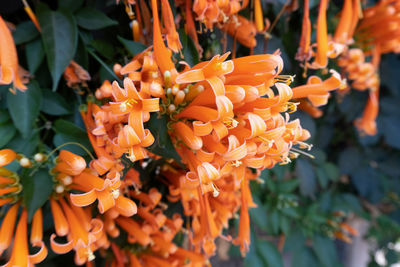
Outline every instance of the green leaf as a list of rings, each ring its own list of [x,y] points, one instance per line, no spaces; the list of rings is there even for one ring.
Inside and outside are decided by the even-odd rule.
[[[35,73],[38,68],[43,61],[45,56],[44,50],[41,39],[36,39],[26,44],[26,48],[25,50],[28,67],[28,69],[31,73]]]
[[[52,178],[46,169],[40,169],[32,176],[30,176],[31,170],[29,170],[26,174],[21,176],[21,183],[23,187],[23,201],[26,208],[28,212],[28,221],[32,221],[31,220],[36,210],[43,206],[45,202],[49,199],[49,197],[53,190],[53,182]]]
[[[326,188],[329,182],[329,178],[323,167],[320,166],[316,168],[316,176],[321,187],[324,189]]]
[[[107,59],[112,60],[115,53],[115,48],[108,42],[101,40],[92,40],[90,43],[91,46],[98,52]]]
[[[243,266],[246,267],[265,267],[265,266],[260,256],[255,253],[252,254],[246,255],[246,258],[244,259]]]
[[[11,119],[10,116],[6,110],[1,110],[0,113],[0,124],[2,124],[6,123]]]
[[[7,122],[9,123],[3,124],[0,127],[0,148],[2,148],[7,145],[7,148],[9,142],[14,136],[16,132],[16,128],[14,126],[11,122]]]
[[[81,9],[76,13],[76,19],[79,26],[85,29],[90,30],[96,30],[104,28],[110,26],[118,24],[117,21],[113,20],[108,17],[102,12],[98,10],[93,8],[86,7]]]
[[[168,133],[167,120],[167,116],[165,115],[160,116],[156,113],[151,113],[150,120],[146,123],[146,127],[150,130],[153,135],[155,139],[154,144],[147,148],[151,152],[164,157],[169,158],[175,159],[179,163],[181,163],[181,159],[178,153],[177,153]]]
[[[277,210],[273,210],[271,211],[270,211],[267,217],[268,220],[266,221],[270,224],[268,226],[271,233],[275,235],[279,233],[279,227],[280,215]]]
[[[91,150],[91,145],[87,136],[87,132],[80,128],[73,123],[62,119],[58,119],[54,124],[54,130],[56,131],[56,135],[54,137],[53,142],[55,146],[59,146],[64,144],[68,142],[73,142],[78,143],[82,145],[89,150]],[[82,155],[86,155],[86,153],[83,149],[76,145],[67,145],[62,148],[77,154]]]
[[[323,168],[326,173],[331,181],[337,181],[339,178],[339,171],[335,164],[334,164],[330,162],[327,162],[323,164]]]
[[[303,267],[321,267],[318,263],[318,262],[315,256],[312,251],[308,248],[307,247],[303,247],[303,248],[294,252],[292,259],[292,265],[290,266]]]
[[[140,53],[147,48],[146,46],[139,42],[136,42],[125,39],[119,36],[117,36],[118,39],[133,57]]]
[[[400,141],[398,137],[398,133],[400,130],[400,120],[398,117],[394,116],[385,116],[381,118],[382,129],[380,129],[382,132],[384,136],[386,143],[395,148],[400,149]]]
[[[17,25],[16,30],[12,33],[15,44],[17,45],[28,42],[36,38],[39,34],[39,33],[34,24],[29,20],[30,21],[25,21]]]
[[[290,229],[290,219],[288,217],[284,216],[281,213],[280,220],[280,229],[283,233],[283,234],[287,235],[289,233]]]
[[[57,93],[52,91],[48,89],[43,89],[43,99],[41,107],[41,111],[50,115],[64,115],[71,114],[70,106],[68,104],[64,98]]]
[[[55,91],[61,76],[66,68],[74,57],[77,45],[78,33],[76,23],[74,18],[67,10],[59,11],[52,11],[46,6],[43,4],[38,6],[38,10],[37,14],[42,30],[41,34],[47,58],[47,62],[53,81],[53,91]]]
[[[312,165],[307,161],[302,159],[298,159],[296,163],[296,172],[300,181],[300,191],[302,195],[307,196],[314,197],[314,196],[316,189],[316,179],[314,171]]]
[[[41,91],[36,82],[32,81],[28,86],[28,90],[24,92],[17,91],[16,94],[9,92],[7,96],[7,103],[10,114],[12,119],[15,126],[19,131],[23,137],[28,137],[31,133],[36,119],[39,114],[40,104],[41,106],[42,96]]]
[[[84,0],[61,0],[63,1],[58,1],[58,7],[63,9],[67,9],[71,11],[72,12],[74,12],[79,9],[82,5]]]
[[[270,242],[263,240],[257,240],[257,251],[260,257],[264,260],[265,266],[272,267],[283,267],[283,263],[282,258],[280,253],[277,249],[275,245]]]
[[[32,156],[35,153],[39,143],[40,139],[39,138],[39,133],[35,133],[33,134],[27,138],[23,138],[20,134],[18,134],[8,143],[7,147],[11,149],[28,157]]]
[[[291,179],[293,180],[289,180],[282,182],[278,183],[278,191],[285,193],[289,193],[295,190],[299,185],[299,180],[297,179]]]
[[[332,240],[319,236],[315,236],[313,239],[313,249],[315,253],[321,264],[320,266],[323,267],[333,267],[340,266],[339,262],[337,260],[337,255],[335,246]]]
[[[267,220],[267,214],[266,210],[262,204],[258,196],[257,195],[253,195],[253,200],[257,205],[258,206],[249,210],[251,220],[255,222],[258,227],[263,230],[267,232],[268,228],[266,224]]]
[[[269,178],[265,180],[266,187],[272,192],[276,193],[278,189],[277,184],[270,176]]]
[[[193,66],[199,63],[199,57],[198,52],[192,39],[187,36],[183,28],[178,30],[180,40],[183,48],[183,52],[184,60],[185,61],[191,66]]]

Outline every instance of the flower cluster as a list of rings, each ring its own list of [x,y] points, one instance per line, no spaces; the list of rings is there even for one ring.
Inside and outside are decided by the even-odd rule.
[[[94,154],[85,150],[90,160],[59,147],[48,153],[39,153],[30,159],[9,149],[0,150],[0,206],[6,208],[0,229],[0,253],[11,250],[6,266],[31,266],[44,260],[48,253],[44,240],[42,212],[47,208],[52,216],[49,239],[51,250],[59,255],[74,251],[76,264],[91,266],[96,254],[104,257],[111,266],[206,266],[216,251],[215,238],[223,238],[239,246],[243,256],[248,252],[250,243],[250,228],[249,209],[255,206],[250,188],[250,182],[263,182],[258,176],[262,170],[289,163],[301,155],[314,157],[308,153],[312,146],[306,142],[311,132],[303,128],[299,119],[290,119],[298,107],[317,117],[323,114],[317,107],[326,105],[332,91],[346,88],[345,76],[351,81],[351,87],[358,90],[369,90],[369,99],[363,116],[354,123],[361,131],[372,136],[376,131],[376,118],[378,113],[379,85],[378,67],[381,53],[399,52],[398,17],[400,6],[395,0],[382,0],[375,6],[365,10],[361,20],[359,0],[345,0],[334,35],[328,36],[326,13],[329,0],[320,0],[315,44],[311,44],[311,24],[308,7],[309,1],[305,0],[302,34],[296,57],[306,69],[326,69],[331,57],[342,70],[343,77],[335,70],[325,71],[326,79],[311,74],[305,84],[290,88],[295,76],[283,74],[284,65],[280,50],[271,53],[234,58],[229,52],[191,66],[185,61],[175,62],[183,49],[176,26],[182,17],[175,18],[169,0],[134,1],[124,0],[126,11],[132,21],[133,41],[152,45],[123,64],[114,64],[115,82],[105,80],[80,108],[80,115]],[[263,18],[262,1],[255,0],[253,7],[254,18],[248,19],[238,13],[249,5],[249,1],[180,0],[175,3],[184,15],[186,32],[193,40],[197,50],[201,53],[195,21],[209,30],[218,27],[246,47],[256,47],[255,34],[266,32],[269,22]],[[0,16],[0,84],[13,84],[13,89],[27,90],[20,76],[17,56],[11,33],[4,21]],[[29,194],[25,191],[35,174],[43,171],[52,178],[52,189],[47,200],[33,209],[29,208]],[[63,72],[67,86],[72,88],[89,87],[90,74],[73,59]],[[335,236],[346,241],[351,240],[347,234],[355,235],[356,231],[343,222],[343,216],[335,217],[326,223],[331,225]],[[161,137],[150,125],[153,118],[166,121],[166,135]],[[238,217],[240,221],[237,233],[233,236],[227,233],[230,220]],[[171,145],[171,154],[152,148],[160,144],[160,140]],[[40,26],[31,10],[26,11],[40,32]],[[29,244],[40,249],[36,254],[30,255]],[[377,30],[388,21],[390,25],[383,31]]]

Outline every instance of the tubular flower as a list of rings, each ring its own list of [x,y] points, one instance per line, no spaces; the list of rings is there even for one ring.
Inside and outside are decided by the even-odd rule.
[[[346,73],[348,78],[352,81],[351,85],[353,89],[360,90],[366,90],[368,89],[374,91],[378,90],[379,86],[379,79],[376,68],[373,64],[369,62],[365,62],[365,55],[361,49],[354,48],[349,50],[338,59],[338,65],[343,68]]]
[[[342,82],[336,73],[325,81],[315,78],[307,85],[291,89],[288,85],[293,80],[291,76],[279,75],[284,66],[278,52],[272,55],[258,55],[234,59],[224,62],[226,55],[214,57],[211,61],[201,63],[180,73],[174,80],[186,93],[182,108],[178,107],[169,112],[173,118],[170,135],[176,145],[176,149],[187,169],[181,170],[173,166],[167,166],[161,173],[171,183],[169,201],[182,201],[185,215],[193,216],[191,227],[193,234],[192,241],[196,249],[202,250],[208,255],[212,255],[215,250],[214,239],[219,236],[223,228],[227,227],[227,222],[240,207],[241,217],[239,235],[235,242],[240,245],[243,253],[247,252],[250,239],[249,234],[248,207],[254,206],[248,186],[248,179],[255,179],[257,175],[251,173],[250,168],[258,169],[271,168],[276,164],[285,164],[303,152],[295,146],[310,148],[304,141],[311,135],[300,126],[299,120],[290,121],[288,113],[296,110],[296,104],[289,101],[293,99],[307,98],[316,106],[325,104],[329,95],[329,91],[339,88]],[[277,93],[272,90],[272,86],[276,87]]]
[[[376,119],[378,114],[379,104],[379,95],[378,91],[374,91],[376,92],[370,92],[369,95],[368,101],[363,113],[362,117],[356,120],[355,124],[359,131],[363,134],[371,135],[375,135],[377,132]]]
[[[202,57],[203,50],[199,43],[196,28],[193,17],[193,14],[191,9],[192,5],[192,0],[186,0],[185,2],[186,22],[185,27],[185,31],[192,39],[193,40],[200,57]]]
[[[298,99],[307,97],[310,102],[311,102],[313,106],[317,107],[326,104],[330,95],[328,91],[336,90],[342,86],[342,81],[339,74],[332,70],[332,76],[324,81],[322,81],[319,77],[315,76],[310,76],[308,79],[307,84],[293,88],[293,94],[292,98]]]
[[[398,53],[400,52],[399,45],[400,39],[399,22],[398,18],[400,13],[400,7],[396,0],[381,0],[374,6],[367,8],[363,11],[364,16],[356,29],[357,43],[360,46],[370,55],[374,47],[380,47],[382,53],[386,53],[391,52]]]
[[[0,151],[0,167],[2,167],[9,164],[10,163],[14,160],[16,159],[17,155],[13,150],[9,149],[3,149],[1,150]]]
[[[81,85],[87,88],[87,84],[86,81],[90,81],[91,78],[89,74],[83,67],[78,64],[73,60],[72,60],[65,70],[64,73],[64,77],[67,82],[67,86],[71,88],[78,89],[80,84]]]
[[[63,198],[59,198],[58,201],[61,205],[62,208],[61,213],[66,220],[68,225],[67,236],[68,243],[62,244],[55,242],[56,234],[52,234],[50,240],[50,244],[53,251],[58,254],[65,254],[72,250],[75,250],[75,262],[77,265],[81,265],[94,259],[93,251],[101,247],[107,248],[109,244],[108,242],[100,242],[104,234],[103,223],[98,219],[91,219],[85,216],[85,214],[81,207],[76,207],[66,202]]]
[[[113,94],[114,102],[110,102],[110,108],[112,113],[116,115],[128,115],[128,124],[123,127],[118,133],[118,136],[114,138],[113,142],[115,142],[124,152],[129,154],[128,158],[132,161],[140,160],[146,157],[146,153],[143,147],[149,146],[154,143],[154,138],[150,131],[143,128],[143,122],[149,119],[149,112],[159,111],[159,98],[144,98],[141,93],[138,93],[132,81],[128,77],[124,81],[124,85],[125,89],[121,89],[115,81],[113,84]],[[95,129],[93,133],[97,135]],[[98,133],[99,136],[102,133]]]
[[[25,91],[27,88],[22,82],[18,72],[19,65],[18,64],[18,60],[16,48],[11,33],[2,17],[0,17],[0,84],[9,84],[13,81],[13,87],[22,91]]]
[[[74,177],[72,187],[76,187],[81,190],[87,192],[82,194],[75,194],[71,193],[71,202],[78,207],[88,206],[98,199],[98,208],[101,214],[115,206],[122,215],[129,217],[134,215],[137,211],[136,204],[131,200],[123,196],[120,192],[121,181],[120,180],[118,172],[115,177],[111,179],[103,179],[87,172],[83,172],[79,175]]]
[[[231,18],[230,18],[223,27],[222,29],[225,31],[241,44],[247,47],[252,48],[256,46],[257,42],[255,38],[256,34],[258,30],[256,24],[239,15],[236,16]]]
[[[340,19],[335,32],[334,37],[334,41],[340,43],[345,44],[350,39],[351,39],[350,33],[352,24],[353,14],[353,0],[345,0],[344,3],[341,13]]]
[[[157,0],[152,0],[153,18],[153,42],[155,59],[162,73],[165,73],[165,71],[169,71],[172,75],[173,79],[175,77],[177,72],[173,63],[171,59],[171,51],[167,49],[165,45],[161,35],[160,24],[158,13]],[[173,41],[177,38],[175,35],[170,37]],[[169,26],[172,27],[172,25]]]
[[[304,11],[302,24],[302,28],[300,42],[296,57],[297,60],[307,62],[311,57],[310,43],[311,37],[311,24],[309,16],[309,0],[305,0],[304,3]]]
[[[68,175],[74,176],[79,174],[86,168],[86,164],[85,160],[81,157],[66,150],[61,150],[58,157],[56,167],[55,165],[55,170],[64,173]]]
[[[168,0],[163,0],[161,1],[162,11],[162,15],[165,28],[167,33],[166,32],[166,37],[168,46],[172,51],[176,53],[180,51],[182,48],[182,46],[179,39],[179,36],[176,30],[173,16],[171,8]]]
[[[28,215],[26,210],[24,209],[21,214],[18,224],[17,224],[14,238],[14,242],[12,251],[10,259],[4,266],[32,266],[35,264],[39,263],[45,259],[47,255],[47,250],[42,240],[32,245],[40,247],[40,249],[37,253],[33,255],[29,255],[28,244],[28,234],[27,227],[28,223],[27,219]],[[10,233],[12,236],[12,229]]]
[[[326,19],[326,13],[328,2],[328,0],[321,0],[319,7],[319,12],[317,22],[317,50],[314,65],[317,68],[324,68],[327,66],[328,60],[327,53],[328,55],[328,37]]]

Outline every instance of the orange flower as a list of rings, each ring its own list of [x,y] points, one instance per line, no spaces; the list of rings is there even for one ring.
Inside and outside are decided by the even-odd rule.
[[[254,11],[255,21],[257,32],[261,32],[264,30],[263,13],[261,4],[260,0],[255,0],[254,3]]]
[[[7,212],[2,222],[0,230],[0,255],[10,246],[12,239],[15,224],[19,207],[18,203],[10,207],[10,208]]]
[[[24,92],[27,88],[22,82],[20,77],[18,74],[18,60],[16,48],[12,37],[11,33],[2,17],[0,15],[0,84],[10,84],[12,81],[14,87]]]
[[[87,87],[86,81],[89,81],[91,78],[89,74],[83,67],[78,64],[73,60],[72,60],[65,70],[64,73],[64,77],[67,82],[67,86],[71,88],[75,88],[75,89],[79,88],[79,84],[83,84],[81,85]]]
[[[241,44],[247,47],[252,48],[256,46],[257,42],[255,38],[257,31],[256,25],[254,23],[239,15],[237,16],[232,18],[223,26],[223,30],[225,31]]]
[[[177,73],[177,72],[173,63],[171,59],[171,51],[167,49],[162,38],[160,27],[160,23],[158,13],[157,0],[152,0],[153,18],[153,40],[154,52],[155,58],[160,69],[163,74],[166,71],[170,71],[173,81]]]
[[[0,167],[2,167],[9,164],[10,163],[17,157],[17,155],[13,150],[9,149],[4,149],[0,150]]]
[[[339,74],[331,70],[332,76],[324,81],[322,81],[319,77],[315,76],[310,76],[308,80],[306,85],[299,86],[292,89],[293,93],[292,99],[296,99],[303,98],[307,97],[310,102],[314,105],[312,106],[318,106],[325,105],[330,95],[329,91],[335,90],[341,87],[342,81]]]
[[[53,218],[54,226],[55,226],[55,230],[58,236],[64,236],[68,234],[69,230],[69,226],[64,214],[57,201],[52,198],[50,198],[50,205]]]
[[[185,27],[185,31],[192,39],[194,43],[199,54],[200,59],[202,56],[203,50],[199,43],[197,33],[196,28],[193,17],[192,10],[192,1],[190,0],[186,0],[185,2],[186,22]]]
[[[47,254],[47,249],[42,241],[34,246],[40,246],[40,250],[34,255],[29,255],[27,235],[28,235],[27,230],[27,223],[28,225],[27,218],[28,216],[25,208],[22,212],[21,216],[17,225],[15,234],[13,247],[10,259],[8,263],[4,265],[8,267],[17,266],[31,266],[38,263],[42,261],[46,258]]]
[[[30,238],[30,243],[35,246],[41,242],[42,242],[43,236],[43,217],[41,208],[39,208],[34,214],[32,221],[31,231]]]
[[[112,86],[110,82],[111,81],[105,80],[101,86],[101,87],[97,89],[95,95],[97,99],[108,98],[112,96]]]
[[[178,53],[182,48],[182,46],[180,42],[178,33],[177,33],[171,8],[168,0],[162,0],[161,2],[162,10],[162,14],[164,25],[166,29],[166,35],[167,43],[169,48],[176,53]]]
[[[75,256],[75,262],[78,266],[94,259],[93,251],[102,246],[102,245],[107,246],[108,242],[102,242],[98,243],[104,236],[103,227],[103,223],[98,219],[89,220],[86,216],[81,215],[85,213],[78,209],[82,208],[76,207],[73,208],[67,204],[63,198],[60,198],[59,201],[65,214],[68,224],[68,231],[67,238],[68,242],[64,244],[59,244],[54,240],[56,235],[52,233],[50,240],[50,244],[53,251],[58,254],[63,254],[67,253],[73,249],[76,251]]]
[[[364,110],[363,116],[355,121],[355,124],[359,131],[363,134],[371,135],[375,135],[377,132],[376,119],[378,114],[379,106],[379,93],[377,89],[375,92],[370,92],[369,94],[369,98],[366,106]]]
[[[311,31],[311,24],[309,16],[309,0],[304,0],[304,11],[302,23],[302,28],[300,42],[298,50],[296,55],[296,59],[302,61],[307,61],[310,59],[311,55],[310,47]]]
[[[86,168],[86,164],[85,160],[81,157],[70,152],[65,150],[61,150],[57,159],[57,163],[54,170],[64,173],[68,175],[74,176],[79,174]]]
[[[98,200],[98,208],[101,214],[113,207],[116,206],[123,215],[129,217],[134,215],[137,211],[136,204],[131,200],[121,195],[120,190],[121,182],[118,174],[112,179],[103,179],[91,174],[87,172],[83,172],[79,175],[74,177],[74,184],[87,193],[79,194],[70,194],[71,202],[75,205],[80,207],[87,206]]]
[[[328,2],[328,0],[321,0],[319,7],[319,12],[317,22],[317,51],[315,61],[313,64],[314,65],[318,68],[324,68],[327,66],[328,60],[327,53],[328,55],[328,39],[327,30],[326,17],[326,13]]]
[[[34,24],[38,31],[41,32],[40,24],[39,23],[36,16],[30,7],[27,1],[26,0],[22,0],[22,1],[24,5],[24,9],[27,14],[31,20]]]
[[[344,44],[348,42],[351,37],[350,33],[351,29],[353,16],[353,12],[359,12],[357,11],[353,11],[353,3],[352,5],[353,0],[345,0],[344,3],[341,13],[339,23],[336,28],[336,30],[334,36],[334,41],[340,43]]]

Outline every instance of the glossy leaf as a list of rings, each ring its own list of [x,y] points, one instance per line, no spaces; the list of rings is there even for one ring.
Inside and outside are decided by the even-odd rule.
[[[9,92],[7,96],[7,103],[10,114],[12,119],[15,126],[19,131],[23,137],[28,137],[31,133],[36,119],[39,114],[39,111],[42,100],[42,95],[41,91],[36,82],[32,81],[28,86],[28,90],[24,92],[17,91],[16,94]]]
[[[249,209],[249,212],[251,220],[261,229],[265,231],[269,230],[268,229],[266,222],[267,222],[267,212],[265,208],[263,206],[258,196],[254,194],[253,198],[253,202],[257,204],[257,207]]]
[[[8,145],[9,141],[13,138],[16,132],[16,129],[12,123],[13,122],[8,122],[4,124],[1,124],[0,127],[0,148],[2,148],[6,146],[8,147]]]
[[[313,249],[315,253],[321,264],[321,267],[335,267],[340,266],[340,264],[337,260],[336,248],[332,240],[327,238],[316,235],[313,239]]]
[[[8,144],[7,147],[11,149],[12,149],[18,153],[22,153],[24,155],[29,157],[33,155],[36,151],[37,153],[37,148],[39,144],[40,139],[38,133],[33,133],[32,135],[26,138],[24,138],[19,134],[15,135]]]
[[[50,195],[53,190],[53,181],[47,169],[40,169],[31,176],[32,170],[29,169],[21,178],[21,182],[23,187],[23,202],[28,212],[28,219],[30,222],[36,210],[43,206],[48,199]]]
[[[71,114],[70,106],[68,104],[64,98],[60,95],[59,94],[48,89],[43,89],[43,99],[41,107],[41,111],[50,115],[64,115]]]
[[[308,248],[307,247],[303,247],[303,248],[294,252],[292,259],[292,266],[301,267],[321,267],[313,252]]]
[[[277,249],[275,245],[270,242],[263,240],[258,240],[257,243],[257,249],[258,253],[263,260],[265,264],[265,266],[272,267],[283,267],[283,263],[282,258],[280,253]]]
[[[312,165],[307,161],[302,159],[298,159],[296,162],[296,172],[300,181],[300,189],[301,193],[305,196],[314,197],[314,196],[316,189],[316,178]]]
[[[62,119],[58,119],[54,124],[54,130],[56,131],[56,135],[54,137],[53,142],[55,146],[59,146],[69,142],[77,143],[82,145],[89,150],[91,150],[91,145],[87,136],[87,133],[82,129],[77,126],[73,123]],[[77,154],[81,155],[85,155],[87,153],[83,149],[76,145],[67,145],[62,148]]]
[[[112,60],[113,57],[115,53],[115,48],[108,42],[101,40],[92,40],[90,43],[91,46],[99,53],[106,58],[110,60]]]
[[[381,129],[385,139],[385,142],[389,144],[391,146],[395,148],[400,149],[400,140],[399,136],[400,126],[400,119],[399,117],[391,116],[386,116],[381,119],[382,121],[382,129]]]
[[[58,4],[59,8],[67,9],[71,11],[72,12],[74,12],[79,9],[82,5],[84,1],[85,0],[61,0],[63,1],[59,1]]]
[[[118,39],[123,45],[129,53],[133,56],[135,56],[147,48],[146,46],[141,43],[128,40],[118,36]]]
[[[32,74],[36,72],[40,65],[43,61],[45,56],[45,54],[41,39],[36,39],[26,44],[26,50],[25,48],[26,53],[26,57],[28,66],[28,69]]]
[[[8,110],[0,110],[0,124],[3,124],[9,121],[11,118],[8,112],[6,111]]]
[[[96,30],[104,28],[110,26],[115,25],[118,23],[116,21],[111,19],[108,17],[102,12],[94,8],[87,7],[80,9],[76,14],[76,19],[79,26],[85,29],[90,30]]]
[[[76,23],[74,17],[66,10],[53,11],[44,5],[43,4],[39,6],[37,14],[42,30],[41,34],[47,58],[47,62],[53,81],[53,91],[55,91],[61,76],[68,65],[73,58],[75,54],[77,43],[77,35],[78,33]]]
[[[16,45],[22,44],[31,41],[36,38],[39,34],[38,30],[36,29],[34,24],[30,21],[25,21],[17,25],[16,29],[13,33],[12,31],[14,41]]]

